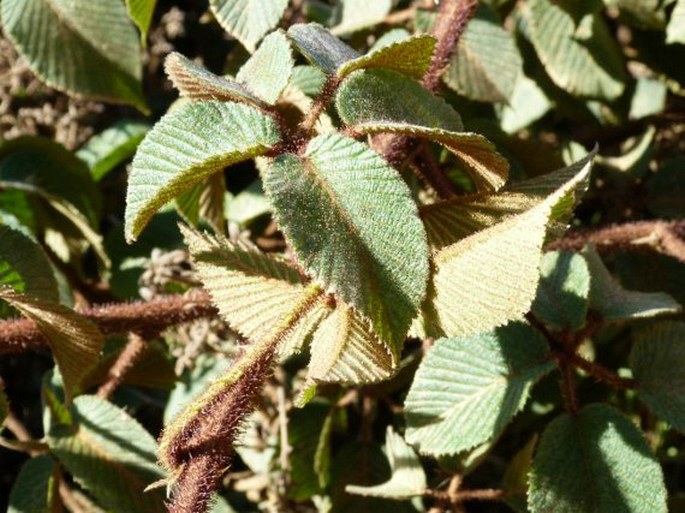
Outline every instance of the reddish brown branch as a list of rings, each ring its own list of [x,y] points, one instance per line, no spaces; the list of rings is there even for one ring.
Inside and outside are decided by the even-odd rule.
[[[599,252],[613,252],[643,250],[655,251],[675,258],[685,263],[685,220],[670,221],[658,220],[648,220],[608,226],[599,228],[574,231],[547,246],[546,250],[558,250],[575,251],[582,250],[586,244],[593,243]]]
[[[96,395],[103,398],[109,398],[117,387],[121,384],[125,376],[134,366],[139,361],[145,350],[148,342],[152,337],[144,337],[136,333],[130,333],[127,344],[117,358],[109,370],[105,382],[101,384],[97,391]]]
[[[623,378],[616,373],[597,363],[589,361],[577,354],[570,354],[562,356],[568,363],[583,370],[596,379],[618,389],[633,389],[636,385],[635,379],[631,378]]]
[[[116,303],[97,306],[79,311],[79,313],[96,324],[104,335],[110,335],[137,332],[143,333],[160,332],[171,326],[196,319],[215,316],[218,312],[211,303],[209,295],[203,292],[195,292],[187,295],[170,295],[146,302],[141,301]],[[47,341],[34,322],[27,319],[12,319],[0,322],[0,354],[14,353],[46,346]]]
[[[315,125],[320,116],[327,107],[340,84],[341,80],[335,73],[328,77],[316,99],[300,124],[296,144],[299,142],[303,145],[310,139]]]

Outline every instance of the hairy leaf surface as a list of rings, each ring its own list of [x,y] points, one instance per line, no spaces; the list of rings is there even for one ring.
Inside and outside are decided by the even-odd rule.
[[[378,485],[370,486],[348,485],[346,491],[353,494],[395,499],[407,499],[417,496],[422,496],[426,490],[427,486],[425,473],[419,459],[412,448],[405,442],[401,435],[394,432],[389,425],[386,432],[386,451],[392,474],[390,480]]]
[[[74,425],[56,425],[48,437],[50,448],[78,483],[91,493],[103,506],[114,511],[125,511],[133,513],[152,513],[165,511],[162,490],[143,492],[147,486],[163,476],[156,462],[156,444],[153,437],[133,418],[124,411],[105,400],[94,396],[81,396],[75,399],[71,411]]]
[[[147,135],[138,149],[129,178],[126,212],[126,236],[129,241],[135,240],[155,212],[167,202],[185,190],[227,166],[263,154],[279,141],[280,135],[275,121],[255,108],[247,105],[214,101],[204,101],[186,105],[162,118]]]
[[[345,63],[360,57],[359,53],[336,37],[320,25],[313,23],[307,24],[294,24],[288,30],[287,34],[302,55],[312,64],[328,74],[332,74]]]
[[[141,88],[141,51],[137,33],[121,1],[95,2],[88,0],[4,0],[0,8],[3,27],[20,52],[26,59],[34,72],[50,85],[63,91],[106,101],[130,103],[142,110],[147,110]]]
[[[425,292],[428,269],[428,250],[424,231],[408,188],[393,168],[366,145],[340,135],[314,137],[302,158],[292,154],[281,155],[268,167],[263,177],[265,190],[272,202],[276,216],[288,239],[292,243],[301,263],[327,289],[370,319],[374,331],[382,341],[389,344],[394,356],[398,355],[406,333]]]
[[[513,323],[496,330],[468,337],[438,339],[419,367],[405,403],[405,415],[407,422],[406,441],[419,446],[420,453],[435,455],[455,454],[497,437],[515,414],[524,407],[532,386],[555,366],[549,358],[549,349],[542,335],[527,324]]]
[[[333,12],[333,18],[339,21],[330,31],[335,34],[347,34],[355,32],[382,22],[385,17],[390,11],[392,7],[392,0],[375,0],[371,2],[364,0],[340,0],[336,5]]]
[[[274,105],[290,80],[294,63],[289,41],[282,31],[276,31],[266,37],[252,57],[242,66],[236,77],[237,81],[244,84],[251,91],[268,104]]]
[[[637,391],[639,396],[654,412],[681,432],[685,432],[685,368],[682,364],[685,360],[685,322],[661,322],[641,328],[635,336],[635,342],[630,355],[630,365],[637,383]]]
[[[258,43],[268,32],[276,27],[287,6],[287,0],[210,0],[209,4],[218,21],[225,30],[241,42],[250,52],[254,52]]]
[[[553,421],[543,433],[532,465],[528,502],[531,513],[603,513],[611,511],[617,513],[666,513],[666,494],[661,467],[655,459],[642,433],[632,422],[613,407],[602,404],[592,404],[583,408],[576,417],[565,413]]]
[[[40,330],[47,339],[58,367],[62,375],[66,398],[70,400],[77,388],[81,380],[86,374],[97,362],[104,343],[103,337],[95,324],[81,316],[72,310],[58,303],[41,299],[23,294],[8,288],[0,288],[0,299],[6,301],[28,318],[35,322]]]

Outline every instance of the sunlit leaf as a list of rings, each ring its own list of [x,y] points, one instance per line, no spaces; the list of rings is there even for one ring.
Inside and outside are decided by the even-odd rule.
[[[214,231],[221,234],[225,234],[225,211],[224,204],[226,193],[225,176],[221,173],[216,173],[184,192],[176,198],[176,208],[185,221],[195,227],[202,221],[206,221]]]
[[[157,0],[126,0],[126,6],[130,17],[137,26],[141,34],[141,41],[144,46],[152,18],[156,6]]]
[[[218,21],[227,32],[241,42],[252,53],[261,39],[278,24],[287,6],[287,0],[210,0],[209,4]]]
[[[310,142],[304,155],[284,154],[275,159],[263,175],[265,190],[273,205],[275,214],[288,240],[292,243],[300,262],[326,289],[357,309],[371,321],[374,332],[398,355],[410,323],[424,295],[428,269],[428,251],[424,232],[408,188],[394,169],[366,145],[341,135],[318,136]]]
[[[143,492],[146,487],[162,477],[162,473],[156,462],[156,444],[153,437],[133,418],[121,409],[103,399],[93,396],[81,396],[75,399],[71,410],[73,425],[55,425],[47,438],[52,451],[77,482],[94,496],[96,500],[108,509],[136,513],[153,513],[166,511],[162,490]]]
[[[335,34],[348,34],[374,25],[381,22],[390,11],[392,7],[392,0],[375,0],[371,2],[364,0],[339,0],[336,4],[333,13],[333,18],[338,21],[330,31]]]
[[[294,24],[288,30],[287,34],[301,54],[313,65],[319,68],[328,74],[335,73],[338,68],[348,61],[356,59],[360,57],[359,53],[333,35],[322,26],[314,23],[307,24]]]
[[[582,252],[588,264],[591,274],[590,303],[591,308],[601,314],[605,320],[614,320],[651,317],[671,313],[679,313],[683,307],[669,295],[662,292],[651,293],[626,290],[611,275],[596,251],[588,248]]]
[[[676,43],[685,44],[685,0],[677,0],[677,1],[671,13],[671,16],[666,29],[666,43],[671,44]]]
[[[455,454],[497,437],[515,414],[523,408],[533,385],[556,365],[549,359],[549,349],[542,335],[527,324],[513,323],[494,331],[463,338],[438,339],[420,365],[405,402],[405,415],[407,422],[406,441],[418,445],[421,453],[435,455]]]
[[[88,0],[4,0],[0,8],[4,31],[12,40],[21,54],[26,58],[33,71],[50,85],[67,92],[107,101],[130,103],[142,110],[147,110],[141,88],[141,51],[137,33],[122,1],[95,2]]]
[[[508,133],[514,133],[528,126],[546,114],[551,109],[552,104],[543,91],[535,81],[522,74],[516,83],[507,105],[502,106],[499,114],[502,130]]]
[[[299,65],[294,67],[291,79],[291,85],[302,91],[304,93],[309,96],[314,96],[320,93],[326,79],[326,75],[317,67],[309,65]]]
[[[81,316],[72,310],[58,303],[41,299],[23,294],[7,288],[0,288],[0,299],[6,301],[28,318],[35,322],[40,330],[47,339],[63,378],[66,397],[70,399],[84,376],[97,362],[104,343],[103,337],[95,324]]]
[[[574,202],[575,189],[585,181],[589,174],[593,153],[565,171],[577,174],[532,208],[464,238],[438,251],[434,258],[436,270],[433,280],[435,291],[434,305],[441,327],[448,336],[459,336],[491,329],[523,316],[530,306],[534,298],[539,278],[538,264],[540,259],[549,221]],[[537,190],[541,185],[537,183],[531,187]],[[439,225],[446,230],[450,225]],[[553,177],[551,182],[555,182],[559,177]]]
[[[54,510],[54,498],[56,491],[54,487],[53,474],[55,467],[55,462],[50,456],[42,455],[30,459],[23,464],[15,480],[9,495],[7,513],[49,513]]]
[[[635,336],[635,342],[630,355],[630,365],[637,383],[638,396],[658,415],[679,431],[685,432],[685,368],[682,364],[685,358],[685,322],[661,322],[646,326],[638,331]]]
[[[386,433],[386,451],[392,474],[390,480],[379,485],[371,486],[347,485],[346,491],[353,494],[395,499],[406,499],[423,495],[427,489],[426,476],[418,457],[413,450],[404,440],[401,436],[393,431],[392,427],[388,426]]]
[[[430,64],[436,40],[431,36],[425,35],[418,35],[384,45],[362,56],[344,63],[338,68],[337,73],[341,78],[359,69],[378,68],[389,69],[417,79],[422,78]]]
[[[129,178],[126,211],[126,236],[129,241],[135,240],[155,212],[167,202],[185,190],[227,166],[263,154],[279,141],[280,135],[275,121],[255,108],[247,105],[214,101],[204,101],[186,105],[162,118],[147,135],[138,149]]]
[[[265,38],[255,53],[241,68],[236,77],[237,82],[244,84],[251,91],[268,104],[272,104],[276,102],[290,80],[294,63],[289,41],[282,31],[276,31]]]
[[[583,408],[577,416],[563,414],[552,422],[543,433],[534,458],[530,478],[528,504],[532,513],[604,513],[609,511],[624,513],[666,513],[666,494],[661,467],[652,454],[643,434],[631,421],[611,406],[600,404],[592,404]]]

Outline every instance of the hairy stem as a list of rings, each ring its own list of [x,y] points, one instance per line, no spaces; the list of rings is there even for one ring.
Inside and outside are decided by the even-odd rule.
[[[297,138],[302,148],[306,142],[311,138],[316,123],[320,116],[327,107],[333,97],[342,80],[336,75],[332,73],[327,79],[323,86],[321,91],[313,103],[311,107],[300,124]]]
[[[98,388],[96,395],[103,398],[109,398],[117,387],[121,384],[125,376],[134,366],[139,361],[145,350],[149,340],[154,337],[145,337],[136,333],[130,333],[127,344],[117,358],[108,372],[106,381]]]
[[[623,378],[616,373],[599,364],[590,361],[574,353],[563,357],[572,365],[583,370],[596,379],[618,389],[632,389],[636,387],[636,381],[632,378]]]

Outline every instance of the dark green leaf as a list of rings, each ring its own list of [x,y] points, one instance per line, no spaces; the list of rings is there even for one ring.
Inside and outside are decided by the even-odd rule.
[[[3,0],[0,10],[4,29],[34,71],[49,85],[70,93],[108,101],[130,103],[144,111],[146,107],[141,88],[141,54],[138,36],[122,1],[94,2],[90,0]]]
[[[3,381],[0,381],[0,426],[2,426],[6,417],[9,413],[9,402],[5,393]]]
[[[661,467],[655,459],[641,431],[627,418],[611,406],[600,404],[593,404],[583,408],[576,417],[564,413],[552,422],[544,432],[534,458],[530,476],[529,507],[533,513],[666,513],[666,494]]]
[[[24,464],[18,474],[10,492],[7,513],[50,513],[54,510],[52,506],[52,497],[57,491],[54,486],[53,475],[55,464],[50,456],[44,455],[32,458]]]
[[[323,70],[326,74],[333,74],[341,66],[348,61],[361,57],[356,51],[341,41],[320,25],[313,23],[309,24],[295,24],[289,28],[287,34],[302,55],[312,64]]]
[[[647,195],[645,199],[648,208],[654,215],[674,219],[682,218],[685,214],[685,205],[682,198],[685,197],[685,157],[680,156],[664,162],[656,173],[650,177],[647,183]]]
[[[497,437],[515,414],[523,408],[533,385],[555,366],[549,358],[549,349],[542,335],[527,324],[512,323],[495,331],[462,338],[438,339],[419,367],[405,403],[405,415],[407,422],[406,438],[410,443],[418,445],[421,453],[435,455],[455,454]]]
[[[330,405],[320,402],[311,402],[305,408],[293,410],[288,421],[288,442],[291,449],[290,455],[291,473],[291,487],[289,491],[289,497],[295,500],[301,501],[323,493],[318,473],[315,468],[315,456],[323,436],[330,437],[330,432],[325,433],[323,429],[331,409]]]
[[[647,326],[636,332],[634,345],[630,355],[630,365],[636,379],[638,395],[655,413],[668,422],[677,430],[685,433],[685,322],[661,322]]]

